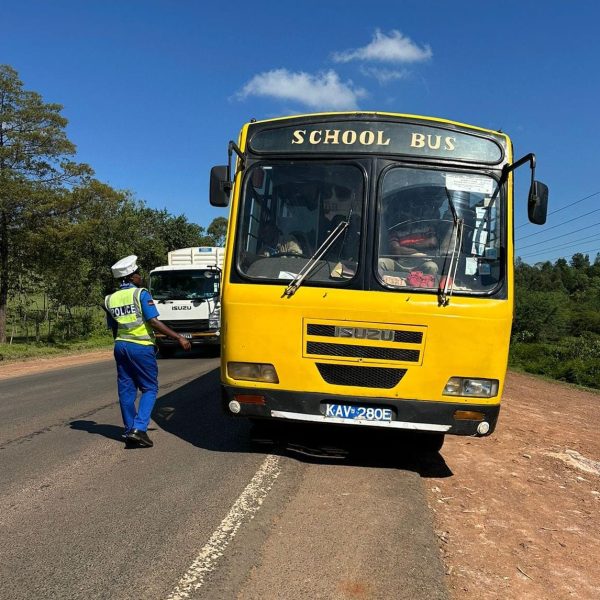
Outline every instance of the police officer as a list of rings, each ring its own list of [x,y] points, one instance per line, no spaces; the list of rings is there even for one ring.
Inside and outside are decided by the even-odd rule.
[[[178,341],[182,349],[189,351],[191,347],[190,342],[158,320],[159,313],[149,292],[142,287],[142,281],[137,264],[137,256],[131,255],[120,260],[111,267],[113,276],[122,281],[119,290],[105,297],[105,308],[108,314],[108,321],[115,339],[114,354],[116,362],[119,401],[125,429],[124,436],[127,444],[148,447],[154,446],[147,433],[148,427],[158,391],[158,370],[154,342],[154,329]],[[137,411],[135,404],[138,389],[141,394]]]

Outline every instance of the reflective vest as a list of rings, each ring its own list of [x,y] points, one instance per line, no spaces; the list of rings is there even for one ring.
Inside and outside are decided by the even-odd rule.
[[[136,288],[132,287],[119,290],[105,298],[105,306],[107,311],[118,324],[117,333],[115,341],[124,341],[131,342],[143,345],[154,345],[154,333],[151,327],[144,320],[140,300],[141,294],[144,288]]]

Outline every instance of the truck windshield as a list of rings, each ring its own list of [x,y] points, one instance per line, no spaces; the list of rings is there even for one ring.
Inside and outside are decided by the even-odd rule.
[[[499,285],[504,275],[501,226],[503,221],[501,197],[497,181],[488,175],[402,167],[388,169],[384,174],[379,199],[377,276],[386,287],[402,290],[413,288],[442,288],[449,276],[452,289],[458,293],[489,293]]]
[[[321,285],[336,285],[352,279],[357,271],[359,254],[364,193],[364,175],[356,165],[330,163],[320,164],[298,161],[297,162],[258,166],[252,169],[247,176],[241,211],[241,222],[237,247],[237,267],[240,273],[251,279],[282,280],[293,280],[341,221],[349,223],[344,231],[324,252],[304,280],[317,282]]]
[[[204,300],[219,295],[220,273],[216,270],[176,270],[172,271],[160,271],[152,273],[150,277],[150,291],[155,300]]]

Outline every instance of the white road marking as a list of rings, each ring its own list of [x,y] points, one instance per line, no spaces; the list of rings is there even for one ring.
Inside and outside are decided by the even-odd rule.
[[[191,593],[199,589],[203,584],[207,574],[215,570],[217,562],[245,520],[251,520],[259,510],[264,500],[280,473],[279,458],[272,455],[268,455],[247,486],[235,502],[227,515],[194,560],[187,571],[180,580],[174,591],[168,596],[167,600],[181,600],[189,598]]]

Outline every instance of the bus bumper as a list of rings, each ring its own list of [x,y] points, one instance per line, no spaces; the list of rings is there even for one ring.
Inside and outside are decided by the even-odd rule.
[[[235,387],[222,384],[222,406],[226,414],[233,416],[288,420],[299,422],[316,422],[345,425],[356,425],[429,432],[455,435],[478,436],[490,435],[495,429],[500,409],[500,404],[479,404],[468,402],[448,402],[400,399],[344,396],[318,393],[296,392]],[[328,405],[356,406],[388,409],[392,410],[392,420],[382,421],[328,416]]]

